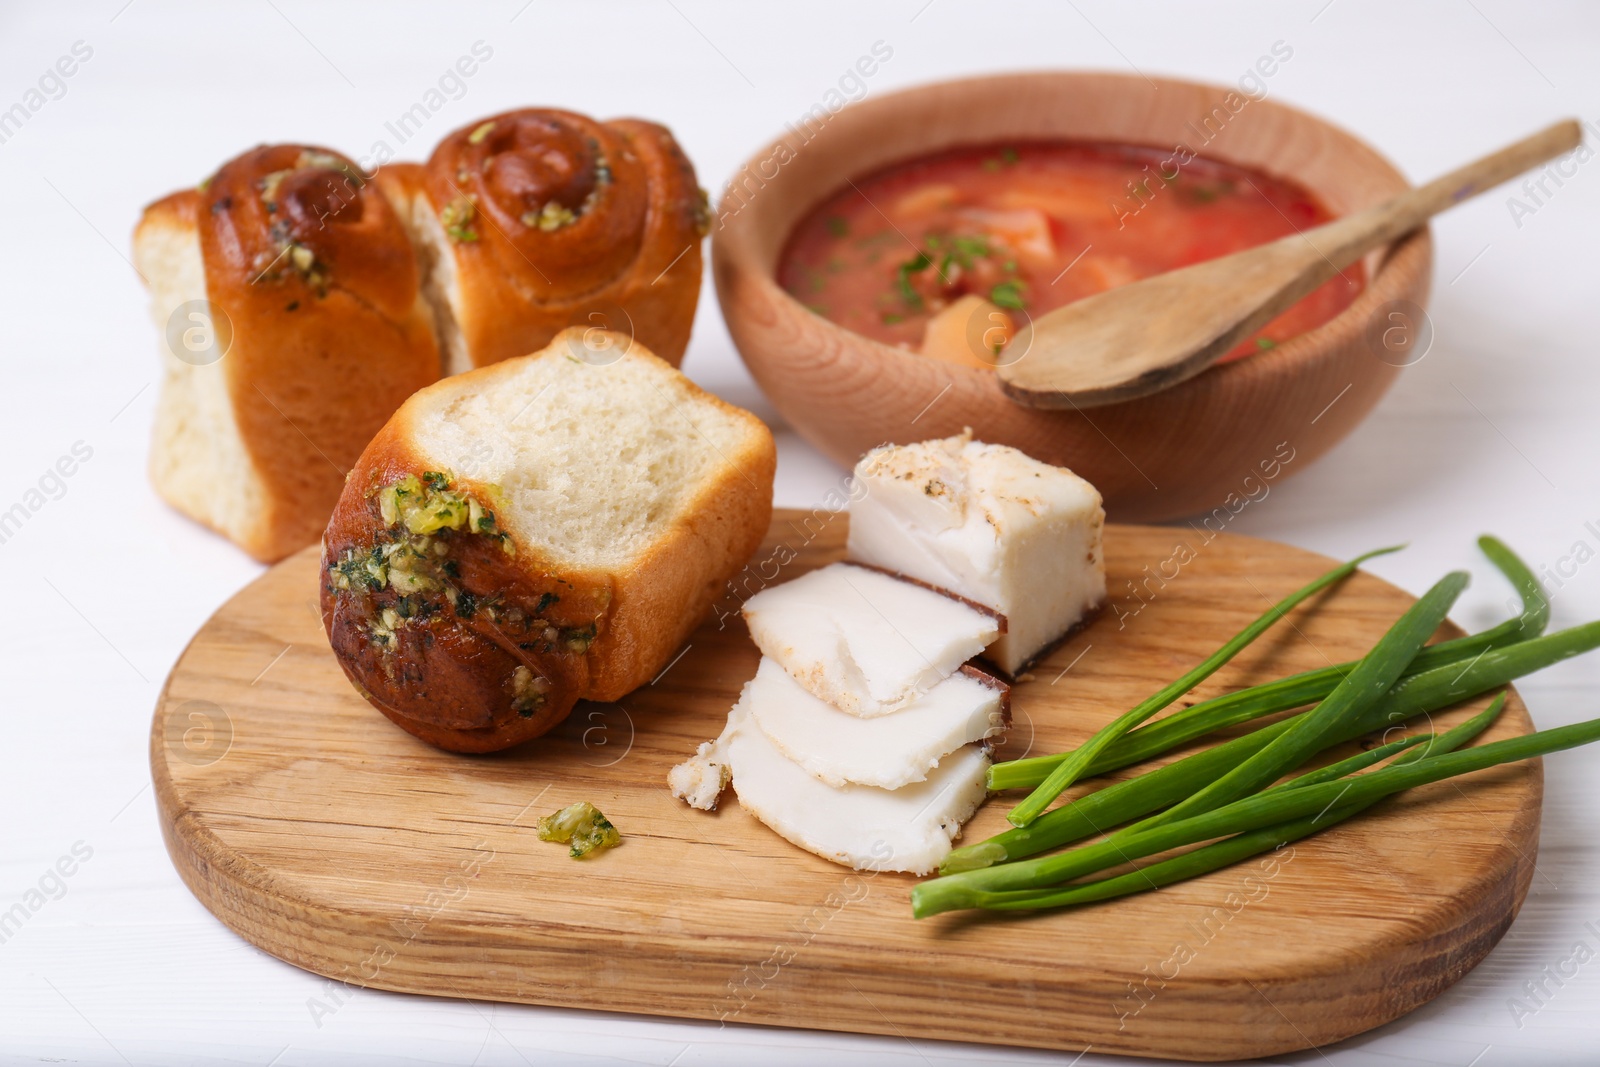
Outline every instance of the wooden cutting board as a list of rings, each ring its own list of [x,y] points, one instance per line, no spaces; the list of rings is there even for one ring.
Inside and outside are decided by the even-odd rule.
[[[1341,827],[1270,856],[1152,893],[1075,910],[1024,917],[948,915],[918,922],[909,916],[910,876],[854,873],[788,845],[727,798],[715,815],[691,810],[669,796],[667,769],[715,734],[758,657],[736,615],[740,597],[842,556],[846,517],[788,511],[777,513],[768,540],[726,601],[657,679],[615,705],[579,705],[562,729],[515,752],[472,758],[435,751],[391,725],[357,696],[330,655],[317,612],[317,554],[311,548],[276,567],[225,604],[199,632],[170,675],[154,716],[150,758],[164,836],[179,873],[202,902],[248,941],[289,962],[354,985],[430,994],[707,1019],[1202,1060],[1252,1057],[1326,1044],[1392,1020],[1436,996],[1482,959],[1510,925],[1532,878],[1543,781],[1539,763],[1500,768],[1419,789]],[[1275,543],[1180,528],[1111,527],[1105,532],[1111,603],[1099,620],[1057,650],[1014,692],[1014,725],[999,757],[1054,751],[1075,742],[1194,663],[1275,600],[1329,566],[1327,559]],[[1269,633],[1192,698],[1358,656],[1412,599],[1363,573]],[[623,846],[583,862],[535,836],[535,817],[581,799],[596,803],[626,836]],[[990,802],[967,829],[969,842],[1002,829],[1005,801]],[[1514,693],[1490,738],[1530,731],[1526,710]]]

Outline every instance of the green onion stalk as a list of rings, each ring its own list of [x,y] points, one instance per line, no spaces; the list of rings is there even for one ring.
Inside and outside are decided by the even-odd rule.
[[[1352,803],[1336,803],[1314,815],[1289,820],[1239,834],[1120,875],[1071,886],[1038,891],[1035,907],[1060,907],[1106,900],[1152,890],[1208,873],[1330,828],[1356,815],[1379,801],[1375,799]],[[1425,734],[1411,736],[1310,773],[1266,791],[1270,793],[1338,779],[1407,749],[1391,766],[1397,766],[1454,750],[1476,738],[1494,721],[1506,702],[1502,694],[1483,712],[1441,735]],[[1024,906],[1016,896],[1007,901],[1010,907]],[[1425,748],[1412,747],[1425,742]]]
[[[1082,777],[1098,775],[1142,762],[1194,739],[1234,725],[1323,700],[1360,661],[1353,661],[1306,672],[1204,701],[1135,730],[1110,745],[1089,763]],[[1485,534],[1477,544],[1523,598],[1521,613],[1482,633],[1438,643],[1422,649],[1405,670],[1405,677],[1451,663],[1464,662],[1486,651],[1541,635],[1549,622],[1550,604],[1536,577],[1526,564],[1498,539]],[[1071,752],[1000,762],[989,770],[988,787],[992,790],[1037,787]]]
[[[1530,759],[1600,740],[1600,718],[1377,769],[1348,779],[1288,789],[1265,791],[1197,815],[1050,856],[937,879],[919,884],[912,892],[913,911],[918,918],[960,908],[1033,909],[1053,907],[1077,888],[1063,883],[1133,860],[1213,839],[1253,831],[1377,800],[1404,790],[1507,763]],[[995,887],[1002,879],[1012,884],[1003,890]],[[1060,890],[1040,893],[1039,889],[1059,886]]]
[[[1448,573],[1413,604],[1323,702],[1295,720],[1293,726],[1219,777],[1177,804],[1125,832],[1131,833],[1156,823],[1173,822],[1208,811],[1257,792],[1333,743],[1341,728],[1382,699],[1426,641],[1438,629],[1471,577],[1464,571]]]
[[[1293,728],[1306,712],[1221,743],[1135,777],[1113,783],[1048,812],[1026,828],[1012,828],[987,840],[953,850],[940,867],[945,875],[1010,863],[1108,830],[1182,801]],[[1375,703],[1339,728],[1328,743],[1343,743],[1473,698],[1525,675],[1600,646],[1600,622],[1595,622],[1488,650],[1464,663],[1452,663],[1406,677]]]
[[[1089,766],[1103,751],[1133,728],[1151,717],[1222,667],[1301,602],[1353,573],[1362,562],[1379,555],[1398,551],[1401,545],[1372,551],[1332,569],[1279,601],[1228,641],[1217,651],[1173,682],[1155,693],[1099,730],[1085,743],[1062,759],[1031,794],[1009,812],[1006,818],[1016,826],[1024,827],[1039,817],[1058,796],[1083,776]]]

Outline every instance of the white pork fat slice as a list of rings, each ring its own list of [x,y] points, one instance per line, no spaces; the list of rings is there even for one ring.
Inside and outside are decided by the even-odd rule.
[[[668,787],[673,796],[693,807],[708,811],[716,810],[721,794],[729,783],[732,774],[718,748],[718,742],[704,742],[699,745],[695,755],[670,769],[668,775]]]
[[[789,842],[832,861],[860,870],[931,874],[949,852],[964,823],[984,800],[990,758],[984,745],[969,745],[945,757],[927,779],[892,791],[864,785],[831,786],[805,771],[782,753],[753,720],[745,698],[731,711],[725,731],[714,745],[716,760],[727,762],[740,805]]]
[[[955,672],[968,659],[982,651],[1003,629],[996,615],[940,593],[868,568],[838,562],[755,594],[744,605],[743,614],[757,647],[815,696],[852,715],[871,717],[895,712]]]
[[[1004,732],[1006,687],[996,679],[964,667],[894,714],[864,719],[843,712],[810,694],[773,660],[764,656],[742,699],[758,726],[785,757],[832,787],[860,784],[891,790],[925,780],[947,754]]]
[[[1106,585],[1101,544],[1104,515],[1102,497],[1091,484],[1066,469],[1042,463],[1013,448],[972,441],[970,432],[956,437],[877,449],[865,455],[854,470],[860,488],[851,503],[848,548],[850,558],[944,588],[998,611],[1006,620],[1005,632],[987,649],[990,660],[1013,676],[1105,601]]]

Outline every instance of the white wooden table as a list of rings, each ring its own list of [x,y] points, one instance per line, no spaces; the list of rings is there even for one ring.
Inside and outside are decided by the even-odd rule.
[[[24,502],[28,518],[0,542],[9,606],[0,618],[6,692],[0,766],[0,915],[22,902],[25,919],[0,942],[0,1060],[154,1064],[635,1063],[1071,1063],[1071,1055],[704,1024],[357,992],[352,997],[243,943],[192,900],[167,861],[149,792],[145,734],[161,679],[201,621],[259,568],[157,502],[143,476],[157,362],[142,290],[124,258],[139,207],[261,140],[320,141],[365,157],[379,139],[411,157],[471,117],[533,102],[609,116],[634,112],[669,123],[715,189],[751,149],[820,100],[876,41],[894,50],[865,93],[970,72],[1064,66],[1141,70],[1233,82],[1279,40],[1294,51],[1270,81],[1270,93],[1360,131],[1416,178],[1431,175],[1566,114],[1600,121],[1600,7],[1482,0],[1410,5],[1344,0],[1222,5],[972,4],[946,0],[797,4],[787,15],[755,5],[643,0],[606,9],[514,0],[477,6],[401,3],[360,11],[288,0],[209,4],[106,0],[0,9],[0,112],[21,101],[28,117],[0,128],[0,199],[7,207],[0,277],[5,383],[0,393],[0,512]],[[1417,592],[1448,567],[1467,565],[1480,577],[1455,614],[1469,628],[1495,621],[1508,594],[1472,548],[1477,533],[1495,531],[1548,571],[1558,626],[1600,617],[1600,362],[1596,350],[1600,162],[1513,210],[1511,188],[1465,205],[1437,223],[1436,342],[1353,439],[1240,515],[1232,528],[1341,556],[1406,538],[1411,551],[1373,562],[1373,570]],[[1343,1045],[1283,1058],[1282,1063],[1496,1065],[1595,1062],[1600,1036],[1600,961],[1552,982],[1542,970],[1600,950],[1600,845],[1586,816],[1600,808],[1600,751],[1552,756],[1538,874],[1522,915],[1486,962],[1427,1008]],[[730,346],[708,288],[685,369],[709,388],[771,416]],[[1521,686],[1537,720],[1547,726],[1600,714],[1600,657],[1551,669]],[[814,507],[841,473],[780,427],[779,504]],[[404,148],[386,128],[479,40],[493,53]],[[38,80],[78,46],[71,77]],[[70,478],[43,477],[77,448]]]

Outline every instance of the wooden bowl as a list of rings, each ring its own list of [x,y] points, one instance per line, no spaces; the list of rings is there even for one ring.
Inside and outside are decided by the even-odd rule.
[[[847,183],[894,163],[950,147],[1013,140],[1074,139],[1195,148],[1200,154],[1292,179],[1311,190],[1337,215],[1365,207],[1409,188],[1406,179],[1376,151],[1351,135],[1304,112],[1225,87],[1109,73],[1040,72],[937,83],[848,105],[826,121],[795,125],[746,163],[723,193],[713,239],[714,275],[722,312],[741,356],[778,411],[807,440],[846,467],[872,446],[952,435],[969,426],[980,440],[1012,445],[1044,461],[1070,467],[1098,486],[1118,521],[1156,521],[1209,512],[1216,529],[1277,481],[1304,469],[1356,426],[1389,387],[1403,362],[1377,341],[1387,325],[1412,325],[1427,296],[1432,260],[1431,235],[1423,229],[1367,257],[1368,285],[1348,309],[1322,326],[1272,349],[1220,366],[1154,396],[1080,412],[1037,411],[1008,400],[991,371],[956,366],[867,339],[815,314],[778,287],[776,265],[790,232],[809,209]],[[1398,300],[1404,319],[1390,319]]]

